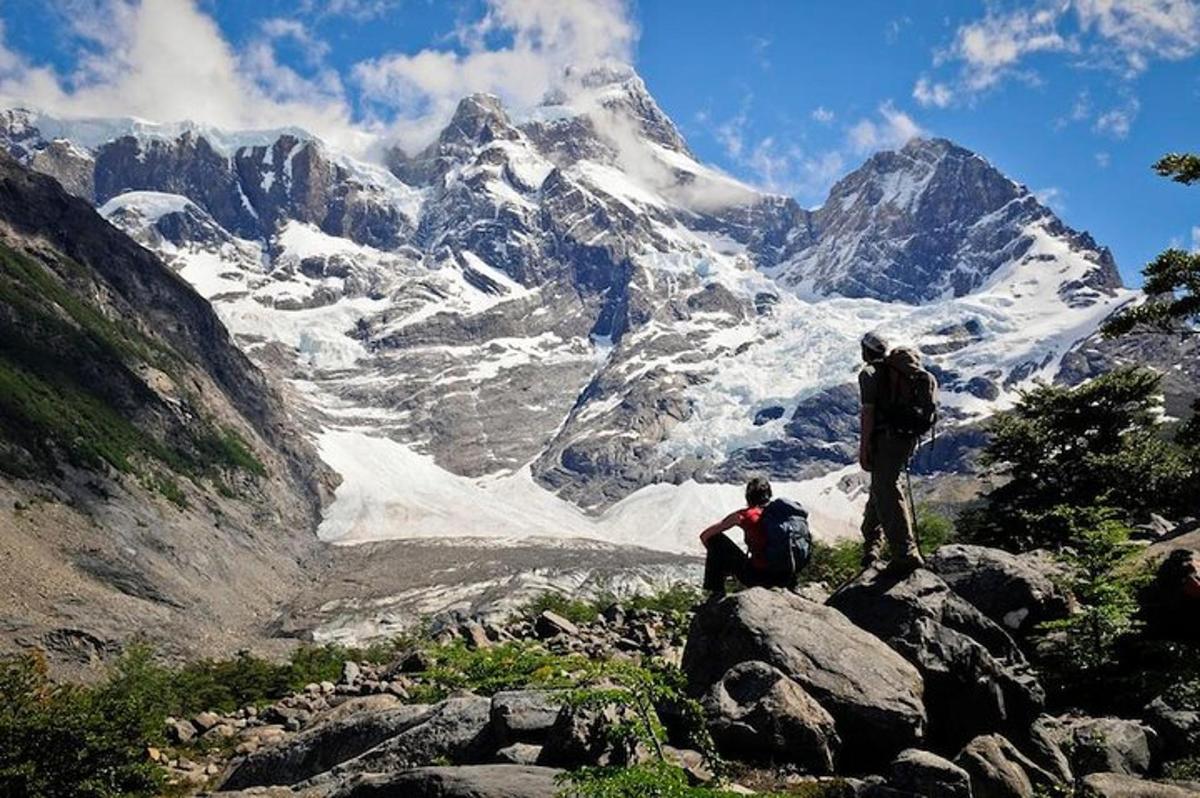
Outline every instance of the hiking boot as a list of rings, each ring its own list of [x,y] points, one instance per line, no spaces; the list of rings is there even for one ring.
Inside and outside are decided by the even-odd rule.
[[[922,556],[918,553],[914,552],[909,554],[903,555],[891,561],[885,569],[889,574],[907,574],[925,566],[925,562]]]
[[[861,569],[865,571],[876,567],[881,561],[881,557],[879,553],[875,552],[867,552],[862,555],[860,562]]]

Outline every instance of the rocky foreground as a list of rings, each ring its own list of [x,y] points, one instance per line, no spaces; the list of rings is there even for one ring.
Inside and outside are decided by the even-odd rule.
[[[581,625],[549,611],[503,624],[466,623],[444,629],[433,640],[401,649],[388,665],[347,662],[337,683],[313,684],[269,707],[169,721],[168,734],[184,750],[211,752],[193,761],[174,753],[150,752],[172,767],[177,780],[224,795],[389,796],[456,798],[543,798],[569,789],[563,775],[591,767],[627,767],[658,760],[683,771],[688,783],[735,793],[763,792],[817,796],[938,796],[986,798],[1060,795],[1166,798],[1200,795],[1200,784],[1155,779],[1164,761],[1200,753],[1200,713],[1166,695],[1149,704],[1139,718],[1047,714],[1045,692],[1022,649],[1030,622],[1065,616],[1071,604],[1056,584],[1056,566],[1046,558],[953,544],[939,549],[925,569],[904,576],[871,569],[831,595],[812,584],[794,591],[752,589],[697,606],[689,622],[684,614],[611,607]],[[615,664],[586,700],[573,688],[495,689],[495,663],[483,657],[462,668],[464,689],[455,689],[443,652],[490,652],[546,657],[539,685],[565,685],[553,678],[604,660]],[[619,673],[651,664],[680,667],[681,688],[701,713],[702,735],[686,729],[687,709],[663,691],[648,693],[663,727],[663,739],[632,739],[619,733],[637,721],[639,702]]]

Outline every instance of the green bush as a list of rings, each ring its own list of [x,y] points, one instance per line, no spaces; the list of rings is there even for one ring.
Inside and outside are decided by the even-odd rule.
[[[683,770],[666,762],[657,761],[624,768],[586,768],[563,774],[559,778],[561,798],[733,798],[739,793],[708,786],[690,786]],[[760,794],[767,798],[771,798],[770,794]]]
[[[1161,418],[1161,376],[1142,369],[1122,369],[1105,374],[1074,389],[1042,384],[1024,393],[1012,411],[996,416],[989,424],[991,439],[984,452],[984,462],[1006,480],[984,496],[983,504],[959,516],[959,528],[970,541],[1020,552],[1040,547],[1058,549],[1068,544],[1071,530],[1056,511],[1061,506],[1084,508],[1104,505],[1118,512],[1123,521],[1134,522],[1156,513],[1175,518],[1188,511],[1199,477],[1186,449],[1166,439]]]
[[[163,782],[163,771],[145,758],[145,747],[150,729],[149,712],[157,703],[151,691],[123,683],[92,689],[70,685],[56,686],[48,680],[44,661],[32,654],[0,660],[0,795],[79,798],[159,795]]]
[[[802,571],[800,577],[801,581],[807,583],[820,583],[832,589],[848,582],[860,573],[863,547],[861,540],[843,539],[832,544],[828,544],[814,540],[810,561]]]

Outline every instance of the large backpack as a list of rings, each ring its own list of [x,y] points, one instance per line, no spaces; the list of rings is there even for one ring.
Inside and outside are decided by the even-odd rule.
[[[812,538],[808,523],[808,512],[798,503],[788,499],[776,498],[766,505],[761,516],[761,522],[766,536],[765,555],[767,569],[774,575],[791,577],[798,573],[807,563],[811,555]]]
[[[919,437],[930,431],[936,422],[938,385],[935,377],[921,365],[920,355],[912,349],[900,347],[890,351],[886,356],[878,373],[879,385],[879,397],[877,401],[877,410],[883,423],[894,432]]]

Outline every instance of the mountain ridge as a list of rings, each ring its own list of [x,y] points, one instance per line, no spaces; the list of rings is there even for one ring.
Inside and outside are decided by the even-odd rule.
[[[575,94],[559,93],[517,119],[494,97],[467,96],[436,142],[411,156],[392,150],[383,169],[355,162],[320,143],[287,137],[230,152],[222,176],[208,174],[220,162],[190,139],[180,145],[198,160],[189,167],[157,140],[120,139],[95,159],[110,219],[162,254],[212,299],[246,349],[315,398],[317,425],[390,436],[455,473],[474,478],[528,468],[536,483],[595,513],[653,483],[740,479],[752,462],[778,475],[809,479],[851,464],[834,440],[798,455],[793,440],[807,401],[851,378],[857,336],[874,326],[926,349],[943,381],[951,420],[969,421],[1004,405],[1028,379],[1055,376],[1055,364],[1131,294],[1123,289],[1110,253],[1074,230],[984,159],[943,139],[915,140],[897,152],[879,153],[837,183],[823,206],[807,211],[790,198],[760,193],[696,161],[632,70],[581,76]],[[138,211],[150,192],[182,190],[207,222]],[[205,174],[209,188],[188,188],[187,176]],[[28,122],[20,146],[31,150]],[[243,237],[246,223],[262,237]]]

